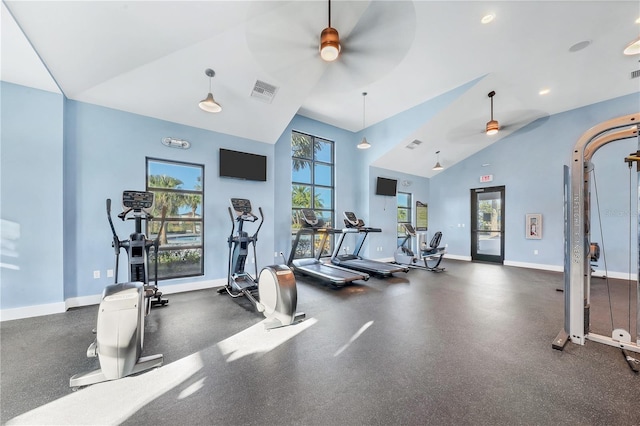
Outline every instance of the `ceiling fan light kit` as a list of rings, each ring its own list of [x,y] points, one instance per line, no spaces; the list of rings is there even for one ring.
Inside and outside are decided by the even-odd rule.
[[[485,130],[487,135],[494,135],[498,133],[499,129],[499,124],[497,120],[494,120],[493,115],[493,98],[495,95],[495,91],[491,91],[488,95],[491,100],[491,120],[486,124],[486,128]]]
[[[211,69],[206,69],[205,73],[209,78],[209,92],[206,98],[199,102],[199,107],[204,111],[212,113],[217,113],[222,111],[222,106],[214,100],[214,98],[211,92],[211,79],[216,73]]]
[[[331,27],[327,27],[322,31],[321,35],[320,52],[321,58],[325,61],[330,62],[335,60],[338,58],[341,48],[339,41],[339,35],[336,29]]]
[[[338,57],[341,49],[338,32],[335,28],[331,27],[331,1],[328,0],[328,26],[321,32],[319,51],[320,49],[320,55],[323,60],[329,62],[335,61]]]

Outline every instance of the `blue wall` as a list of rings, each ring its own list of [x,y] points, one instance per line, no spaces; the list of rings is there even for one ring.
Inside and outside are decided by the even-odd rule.
[[[275,158],[276,166],[274,208],[276,212],[274,219],[275,251],[284,253],[288,257],[291,247],[291,131],[296,131],[320,137],[334,141],[335,181],[335,205],[336,217],[344,210],[356,210],[364,208],[358,177],[362,175],[365,169],[363,165],[362,152],[356,148],[356,136],[351,132],[341,129],[301,116],[296,115],[277,142],[275,148]],[[278,258],[273,260],[281,263],[282,259]]]
[[[273,203],[275,166],[272,161],[268,161],[268,182],[254,182],[220,178],[218,167],[219,147],[265,155],[272,160],[274,152],[273,145],[261,143],[88,104],[70,101],[68,106],[69,124],[67,145],[71,148],[66,159],[68,166],[76,171],[75,179],[69,179],[65,189],[73,200],[76,235],[74,243],[77,255],[71,259],[66,259],[68,268],[75,268],[77,279],[65,282],[65,293],[68,298],[98,294],[112,280],[104,275],[99,279],[93,279],[93,270],[105,271],[114,265],[113,250],[110,246],[111,234],[106,217],[105,199],[112,198],[114,218],[121,205],[122,191],[128,189],[145,190],[145,158],[150,157],[205,165],[203,215],[205,220],[204,241],[204,276],[170,281],[162,284],[174,284],[221,279],[226,276],[227,258],[226,240],[232,228],[227,209],[230,197],[246,197],[251,199],[255,207],[261,206],[267,218],[258,247],[258,259],[271,259],[273,246],[272,219],[274,215]],[[185,139],[191,142],[191,148],[187,150],[169,148],[161,144],[161,139],[168,136]],[[115,220],[116,231],[123,240],[133,231],[133,223]],[[121,262],[120,279],[127,278],[126,259]]]
[[[636,112],[640,105],[640,95],[636,93],[541,119],[493,144],[475,155],[445,170],[431,179],[430,226],[444,230],[449,253],[464,257],[470,256],[470,188],[506,185],[505,238],[505,262],[527,263],[561,267],[563,263],[563,165],[569,164],[572,150],[579,137],[594,125],[612,118]],[[636,150],[637,140],[618,141],[601,149],[595,160],[601,181],[601,209],[628,204],[628,179],[621,176],[628,172],[622,160],[629,153]],[[606,222],[612,237],[608,244],[613,253],[627,252],[629,229],[622,227],[620,218],[610,217]],[[541,213],[543,217],[543,235],[541,240],[528,240],[524,238],[525,218],[526,213]],[[616,260],[609,258],[609,271],[624,272],[628,270],[628,261],[619,262],[620,256],[616,255]],[[486,184],[479,183],[479,176],[493,173],[494,181]],[[538,249],[538,256],[532,253]]]
[[[66,242],[63,233],[63,99],[62,95],[2,82],[0,87],[1,95],[1,187],[0,216],[3,220],[2,233],[2,255],[0,271],[0,308],[5,309],[63,302],[63,247]]]
[[[592,126],[607,119],[637,111],[640,101],[638,93],[549,117],[507,137],[470,158],[448,168],[430,180],[369,166],[379,157],[437,113],[475,83],[474,81],[356,134],[296,115],[275,146],[83,103],[65,100],[63,96],[2,82],[2,219],[20,225],[20,238],[16,241],[19,257],[10,259],[3,253],[2,262],[15,264],[19,269],[0,268],[2,286],[0,310],[61,303],[66,300],[98,295],[111,280],[104,272],[113,268],[113,253],[104,200],[110,197],[117,208],[123,190],[145,188],[145,156],[205,165],[205,276],[162,282],[171,285],[199,282],[209,285],[226,277],[226,239],[230,230],[227,208],[230,196],[246,197],[264,209],[266,220],[258,246],[258,266],[282,261],[273,253],[290,251],[290,134],[293,129],[336,141],[336,213],[352,209],[370,225],[384,229],[384,233],[372,235],[365,252],[373,258],[389,258],[396,246],[396,199],[373,195],[377,175],[412,182],[399,190],[412,193],[415,200],[429,202],[429,230],[442,230],[450,254],[469,257],[469,189],[484,186],[478,182],[479,175],[494,174],[494,184],[507,186],[506,231],[506,260],[511,263],[562,266],[562,166],[569,161],[571,149],[580,135]],[[604,233],[610,271],[628,271],[628,217],[635,219],[637,207],[628,208],[628,171],[620,158],[635,150],[637,141],[623,141],[602,148],[595,156]],[[267,155],[269,180],[265,183],[218,178],[218,151],[221,147]],[[524,239],[524,214],[542,213],[544,228],[542,241]],[[186,139],[193,143],[190,150],[176,150],[161,145],[161,139],[168,136]],[[132,231],[132,224],[116,221],[117,232],[124,238]],[[364,134],[374,147],[362,152],[355,147]],[[100,270],[103,277],[94,280],[92,271]],[[593,241],[600,241],[594,230]]]

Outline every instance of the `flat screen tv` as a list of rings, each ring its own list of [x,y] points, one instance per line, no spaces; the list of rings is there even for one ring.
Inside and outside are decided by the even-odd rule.
[[[397,180],[380,177],[378,176],[376,186],[376,195],[396,196]]]
[[[267,180],[267,156],[235,151],[221,148],[219,155],[219,173],[220,177],[224,177],[248,180],[263,181]]]

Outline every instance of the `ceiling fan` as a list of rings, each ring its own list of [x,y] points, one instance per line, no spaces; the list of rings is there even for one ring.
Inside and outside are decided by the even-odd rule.
[[[479,124],[483,120],[479,118],[468,121],[454,128],[448,132],[447,137],[451,142],[480,142],[482,141],[491,142],[491,136],[504,132],[517,130],[526,126],[542,118],[548,118],[548,114],[537,110],[509,110],[501,113],[499,122],[494,116],[494,96],[496,96],[496,92],[492,90],[487,95],[490,99],[490,119],[482,129]],[[540,125],[544,121],[540,121]]]
[[[385,1],[342,1],[333,5],[329,2],[310,2],[294,1],[275,6],[263,5],[270,2],[253,2],[250,14],[253,18],[247,23],[246,32],[247,45],[259,66],[281,83],[295,81],[307,83],[317,90],[340,91],[362,87],[380,78],[397,66],[407,53],[415,38],[416,20],[413,2]],[[324,45],[333,61],[327,62],[322,59],[320,51]]]

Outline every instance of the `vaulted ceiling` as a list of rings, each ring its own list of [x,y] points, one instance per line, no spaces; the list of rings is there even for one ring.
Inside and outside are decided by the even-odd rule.
[[[640,34],[638,1],[332,1],[331,25],[339,31],[343,52],[335,63],[322,62],[318,52],[320,33],[328,24],[328,1],[48,1],[4,1],[2,11],[2,80],[49,90],[59,88],[68,98],[268,143],[275,143],[296,113],[355,132],[477,79],[477,83],[410,135],[397,143],[373,163],[377,166],[428,177],[435,173],[424,164],[435,163],[435,150],[441,150],[440,161],[448,166],[531,122],[559,112],[640,91],[640,79],[631,79],[631,72],[639,68],[638,56],[624,56],[622,50]],[[206,68],[215,70],[211,91],[224,110],[217,114],[205,113],[196,106],[210,91]],[[492,138],[482,132],[490,116],[489,92],[495,90],[494,115],[504,129]],[[251,95],[257,80],[275,87],[275,96],[269,100]],[[413,151],[405,148],[414,138],[424,142]],[[483,25],[481,19],[491,13],[495,19]],[[364,115],[362,92],[368,92]],[[55,83],[45,75],[48,69]]]

